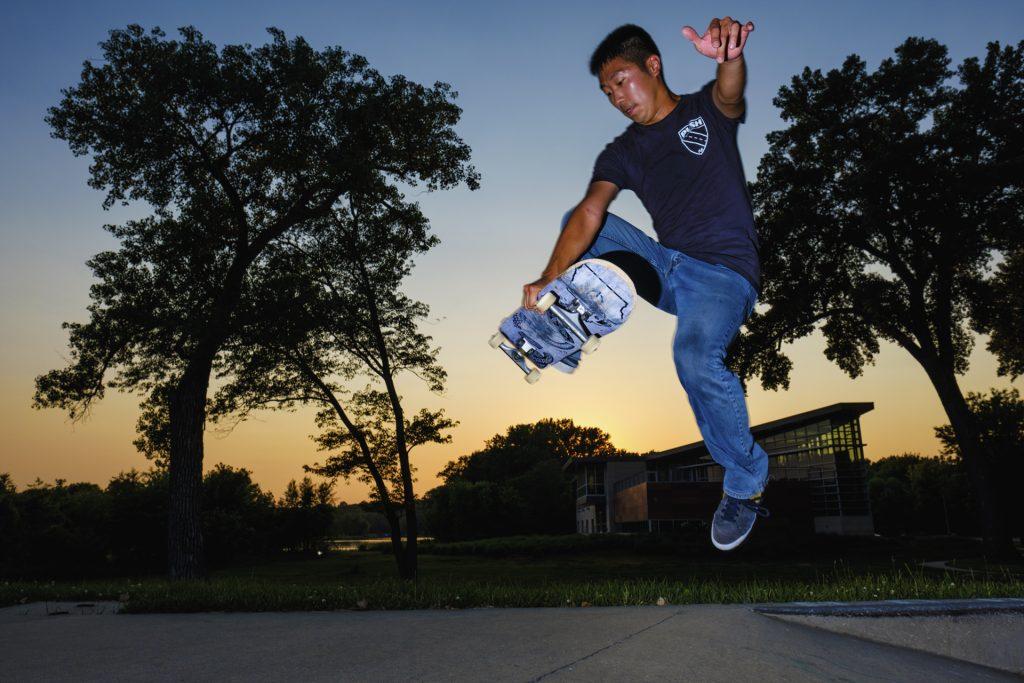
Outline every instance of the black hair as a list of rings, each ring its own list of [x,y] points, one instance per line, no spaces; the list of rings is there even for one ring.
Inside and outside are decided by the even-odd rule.
[[[637,65],[647,71],[646,60],[652,55],[656,55],[661,59],[661,54],[651,36],[642,28],[633,24],[625,24],[615,29],[604,38],[594,51],[590,59],[589,67],[591,75],[598,77],[602,67],[617,56]],[[658,76],[664,85],[664,68],[663,64]]]

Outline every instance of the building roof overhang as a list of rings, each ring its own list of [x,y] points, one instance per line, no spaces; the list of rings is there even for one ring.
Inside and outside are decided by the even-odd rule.
[[[874,409],[874,402],[858,402],[854,403],[838,403],[756,425],[750,428],[755,439],[761,439],[818,422],[824,419],[854,419]],[[659,452],[652,453],[640,458],[630,457],[607,457],[579,458],[567,460],[562,466],[563,471],[574,464],[599,463],[622,461],[634,462],[638,460],[649,461],[684,455],[706,450],[703,440]]]

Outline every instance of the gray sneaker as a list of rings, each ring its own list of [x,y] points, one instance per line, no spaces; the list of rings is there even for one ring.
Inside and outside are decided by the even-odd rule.
[[[721,550],[730,550],[738,546],[747,538],[758,516],[769,517],[768,509],[759,504],[760,496],[754,499],[740,499],[725,494],[718,506],[713,517],[711,536],[714,546]]]

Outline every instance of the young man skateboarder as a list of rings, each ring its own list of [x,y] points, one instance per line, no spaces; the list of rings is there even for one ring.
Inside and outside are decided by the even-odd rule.
[[[611,32],[595,49],[589,67],[609,103],[633,122],[598,155],[585,198],[563,218],[561,233],[540,279],[523,286],[523,306],[533,307],[542,288],[580,258],[604,258],[624,264],[637,281],[637,290],[657,307],[678,317],[672,350],[676,369],[711,457],[725,469],[723,497],[712,519],[712,542],[723,551],[737,547],[748,536],[757,517],[768,513],[758,502],[767,480],[767,453],[752,439],[741,382],[724,364],[726,350],[754,306],[761,282],[758,248],[751,205],[736,142],[738,124],[745,119],[744,89],[746,73],[743,50],[752,25],[726,17],[713,19],[703,36],[687,25],[681,31],[699,53],[718,62],[716,77],[695,93],[679,96],[666,86],[660,53],[650,35],[637,25],[624,25]],[[635,192],[651,216],[657,241],[606,209],[623,188]]]

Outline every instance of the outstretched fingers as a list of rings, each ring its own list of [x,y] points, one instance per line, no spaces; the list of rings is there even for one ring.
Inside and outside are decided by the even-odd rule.
[[[742,49],[746,42],[748,36],[750,32],[754,30],[754,24],[749,21],[742,26],[740,33],[740,38],[738,46]]]
[[[682,28],[681,32],[684,38],[691,42],[699,53],[714,59],[719,63],[735,58],[741,54],[749,33],[754,30],[754,24],[750,21],[743,23],[728,16],[712,19],[703,35],[699,34],[692,26],[687,25]]]
[[[687,25],[682,28],[682,36],[694,44],[695,49],[699,51],[702,38],[691,26]]]

